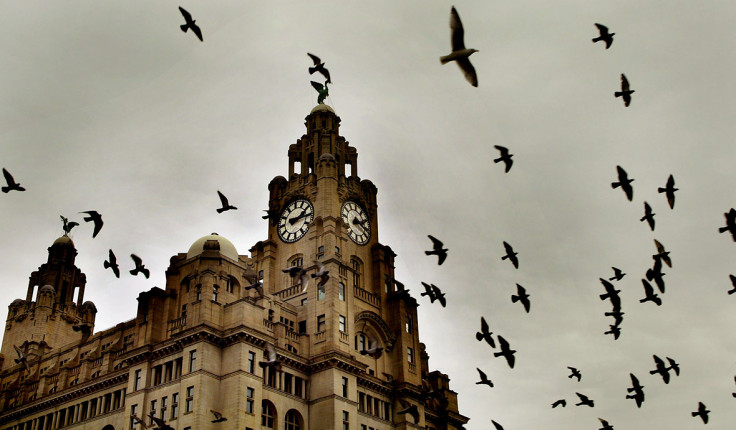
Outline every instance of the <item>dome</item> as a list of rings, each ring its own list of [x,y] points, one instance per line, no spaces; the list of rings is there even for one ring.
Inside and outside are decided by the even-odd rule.
[[[319,161],[336,161],[334,156],[332,154],[326,153],[322,155],[321,154]]]
[[[95,314],[97,311],[97,309],[93,302],[89,301],[85,301],[82,305],[82,308],[88,308],[94,312]]]
[[[55,290],[53,286],[49,285],[44,285],[46,286],[41,287],[39,291],[39,293],[50,293],[55,294]]]
[[[52,246],[57,245],[70,245],[74,248],[74,244],[70,237],[66,235],[63,235],[55,240],[52,245]]]
[[[13,301],[10,306],[22,305],[26,303],[26,301],[22,299],[18,298]]]
[[[200,255],[205,249],[205,245],[210,241],[215,241],[219,246],[219,253],[226,257],[236,261],[238,260],[238,252],[232,243],[227,239],[215,233],[197,239],[190,247],[187,253],[187,259]]]
[[[319,104],[313,108],[310,113],[311,114],[321,111],[326,111],[330,112],[334,114],[335,112],[333,108],[327,105],[323,104]]]

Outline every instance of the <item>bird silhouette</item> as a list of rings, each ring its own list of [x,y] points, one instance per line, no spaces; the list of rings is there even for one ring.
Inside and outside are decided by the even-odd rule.
[[[503,337],[499,335],[498,338],[499,344],[501,351],[493,353],[494,357],[498,357],[503,356],[506,360],[511,369],[513,368],[515,363],[515,356],[516,350],[511,350],[507,341]]]
[[[156,430],[175,430],[174,428],[167,424],[166,424],[164,419],[163,418],[159,418],[155,416],[154,411],[150,411],[149,417],[152,422],[156,424]]]
[[[493,145],[500,153],[500,157],[493,159],[494,163],[498,163],[503,161],[505,165],[505,173],[509,172],[512,166],[513,162],[512,158],[514,154],[510,154],[508,149],[506,147],[498,145]]]
[[[217,193],[221,202],[221,207],[215,210],[219,213],[221,213],[228,210],[233,210],[237,209],[237,207],[230,205],[226,196],[224,196],[218,189]]]
[[[321,262],[317,262],[318,266],[318,270],[317,273],[311,275],[312,278],[319,278],[318,286],[324,285],[329,279],[330,278],[329,274],[329,270],[327,270],[325,265]]]
[[[286,269],[282,269],[282,272],[289,274],[290,278],[299,278],[302,286],[302,292],[306,291],[307,289],[310,277],[307,275],[307,271],[301,266],[291,266]]]
[[[480,331],[476,333],[476,339],[479,341],[485,340],[492,348],[496,348],[496,344],[492,336],[493,332],[489,331],[489,326],[484,318],[481,315],[481,327]]]
[[[731,295],[735,293],[736,293],[736,276],[729,274],[729,277],[733,287],[731,290],[727,291],[728,294]]]
[[[131,257],[135,264],[135,268],[129,271],[130,274],[135,276],[139,273],[142,273],[147,280],[150,275],[150,271],[144,266],[141,258],[134,254],[130,254]]]
[[[665,289],[665,285],[663,277],[665,274],[662,270],[662,263],[661,259],[655,259],[653,267],[651,269],[647,269],[646,274],[646,278],[650,281],[654,281],[658,288],[661,293],[664,293]]]
[[[599,32],[599,36],[592,39],[593,43],[600,41],[604,41],[607,49],[610,47],[613,41],[613,37],[616,33],[610,33],[607,27],[598,23],[593,24],[598,28]]]
[[[108,260],[104,261],[103,265],[105,269],[110,268],[118,279],[120,276],[120,272],[115,255],[111,249],[109,249],[109,253]]]
[[[449,249],[443,248],[443,242],[442,242],[431,235],[428,235],[428,238],[432,241],[433,249],[429,251],[425,251],[425,255],[437,255],[438,259],[438,265],[442,265],[446,258]]]
[[[3,174],[7,185],[2,187],[1,189],[3,193],[7,193],[12,190],[19,191],[25,191],[25,188],[20,186],[20,184],[16,182],[11,174],[3,167]]]
[[[602,278],[598,278],[607,292],[599,296],[601,300],[610,300],[614,310],[620,310],[621,306],[621,300],[619,294],[620,290],[615,289],[612,283]]]
[[[62,215],[60,215],[61,221],[62,219],[63,225],[64,235],[68,235],[74,227],[78,226],[79,224],[78,223],[73,221],[71,223],[67,218]]]
[[[310,83],[317,92],[318,94],[318,103],[321,104],[323,103],[325,99],[329,96],[329,91],[328,84],[326,81],[324,85],[318,82],[314,81],[310,81]]]
[[[265,213],[267,214],[262,216],[262,219],[268,219],[272,221],[274,221],[279,218],[278,217],[279,211],[275,209],[269,209],[267,210],[263,210],[263,212],[267,212]]]
[[[504,427],[495,421],[493,420],[491,420],[491,421],[494,426],[496,430],[504,430]]]
[[[413,419],[415,424],[419,423],[419,413],[417,405],[407,402],[403,400],[399,399],[402,408],[395,413],[403,415],[410,415]]]
[[[631,101],[631,94],[636,91],[630,89],[630,85],[625,75],[622,72],[621,77],[621,91],[617,91],[614,93],[615,97],[622,97],[625,106],[628,107]]]
[[[201,41],[203,41],[202,33],[200,27],[196,24],[196,20],[193,20],[191,14],[187,11],[181,7],[179,7],[179,11],[180,10],[185,20],[185,24],[180,25],[181,30],[186,33],[188,29],[191,29],[192,31],[197,37]]]
[[[530,297],[527,293],[524,287],[517,283],[517,294],[511,296],[512,303],[520,302],[523,306],[526,312],[529,313],[530,309],[530,303],[529,299]]]
[[[310,75],[318,72],[322,74],[326,80],[326,83],[332,83],[330,77],[329,71],[324,67],[326,65],[321,61],[319,57],[310,53],[306,53],[312,60],[314,64],[314,67],[309,67],[309,71]]]
[[[609,325],[609,330],[603,333],[605,334],[609,334],[613,335],[615,341],[616,340],[618,339],[621,333],[621,330],[619,325]]]
[[[679,189],[674,187],[674,180],[673,175],[670,174],[664,188],[658,186],[658,193],[665,193],[668,203],[671,209],[675,208],[674,207],[675,201],[675,197],[674,193]]]
[[[617,310],[613,310],[610,312],[605,312],[604,315],[607,316],[613,317],[614,319],[615,326],[620,326],[623,320],[623,315],[625,314],[619,310],[621,309]]]
[[[678,377],[680,371],[679,366],[672,358],[666,357],[670,365],[669,367],[665,365],[664,361],[656,355],[652,355],[655,362],[655,369],[648,372],[653,375],[658,374],[662,377],[665,384],[668,384],[670,380],[670,376],[669,371],[673,370]]]
[[[254,288],[261,291],[262,294],[262,291],[263,285],[261,280],[260,279],[256,279],[254,283],[249,285],[245,287],[245,291],[249,291],[250,289],[254,289]]]
[[[476,385],[480,385],[482,384],[487,385],[490,387],[494,387],[494,385],[492,381],[487,378],[487,376],[481,369],[477,368],[477,370],[479,374],[480,381],[476,382]]]
[[[377,338],[370,333],[366,333],[365,335],[367,339],[368,347],[367,349],[363,348],[360,352],[361,355],[367,355],[372,357],[376,359],[382,356],[383,348],[379,346],[379,342]]]
[[[432,304],[435,300],[439,301],[442,306],[446,308],[446,302],[445,295],[438,287],[433,284],[428,284],[424,282],[421,282],[425,289],[425,291],[419,295],[424,296],[428,296]]]
[[[655,222],[654,217],[655,213],[652,212],[652,208],[645,200],[644,205],[644,216],[639,220],[643,222],[645,221],[647,222],[649,226],[651,231],[654,231],[655,227]]]
[[[708,415],[710,412],[702,402],[699,402],[697,411],[691,413],[692,417],[695,417],[700,416],[704,424],[708,424]]]
[[[580,401],[580,402],[575,404],[575,406],[585,406],[594,407],[594,401],[587,396],[583,394],[576,392],[575,394],[579,397]]]
[[[450,19],[451,39],[451,46],[452,52],[445,56],[440,57],[441,64],[445,64],[451,61],[455,61],[463,73],[467,81],[474,87],[478,87],[478,81],[476,72],[468,57],[479,50],[465,48],[464,41],[464,29],[459,16],[454,6],[451,9]]]
[[[278,359],[277,353],[273,345],[267,342],[266,346],[267,352],[266,356],[266,360],[262,361],[259,361],[259,366],[264,369],[268,367],[272,369],[277,371],[281,369],[281,360]]]
[[[223,417],[222,414],[214,410],[210,410],[210,412],[214,415],[215,419],[210,422],[214,423],[218,423],[222,422],[227,421],[227,418]]]
[[[136,425],[141,425],[141,428],[145,429],[149,428],[148,427],[143,420],[138,417],[134,414],[135,415],[131,415],[131,419],[133,420],[133,424]]]
[[[625,273],[624,273],[619,269],[615,267],[612,267],[612,268],[614,272],[614,276],[610,278],[609,277],[609,281],[619,281],[627,274]]]
[[[642,279],[642,282],[645,294],[644,298],[639,300],[640,303],[644,303],[650,301],[654,303],[658,306],[661,306],[662,302],[661,298],[659,298],[658,294],[654,293],[653,287],[646,279]]]
[[[94,211],[85,211],[79,213],[85,213],[90,215],[82,219],[86,222],[94,222],[94,228],[92,237],[95,238],[100,231],[103,225],[102,217],[98,212]]]
[[[669,267],[672,267],[672,262],[670,256],[669,257],[670,252],[665,250],[665,247],[656,239],[653,240],[657,249],[657,253],[652,256],[655,260],[659,259],[663,262]]]
[[[564,407],[566,407],[566,400],[564,399],[559,399],[552,403],[552,408],[555,408],[559,406]]]
[[[602,427],[598,430],[614,430],[614,427],[609,424],[608,421],[600,418],[598,418],[601,423]]]
[[[503,243],[506,253],[506,255],[502,256],[502,260],[508,259],[512,263],[514,267],[518,269],[519,264],[517,256],[519,254],[515,252],[514,251],[511,245],[504,241]]]
[[[27,371],[29,371],[29,366],[27,358],[23,352],[18,346],[14,345],[13,346],[15,351],[19,358],[15,358],[14,361],[17,364],[22,364],[26,370]]]
[[[632,383],[632,387],[627,388],[627,392],[634,394],[626,394],[626,399],[634,399],[639,409],[645,398],[643,390],[644,387],[640,384],[638,378],[630,372],[630,376]]]
[[[569,376],[568,374],[568,378],[577,378],[578,382],[580,382],[582,377],[581,373],[578,369],[573,367],[567,366],[567,367],[571,372]]]
[[[719,233],[730,232],[734,241],[736,241],[736,209],[732,208],[729,211],[724,213],[726,221],[726,225],[718,229]]]
[[[612,188],[616,188],[620,186],[623,191],[624,191],[627,198],[630,202],[633,198],[633,189],[631,183],[635,179],[629,179],[626,171],[622,167],[617,165],[618,181],[611,183]]]

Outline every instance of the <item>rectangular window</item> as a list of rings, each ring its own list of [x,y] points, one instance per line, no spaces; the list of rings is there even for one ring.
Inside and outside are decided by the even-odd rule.
[[[319,315],[317,318],[317,333],[325,331],[326,327],[325,319],[325,315],[323,314],[324,315]]]
[[[215,285],[213,287],[213,292],[212,301],[217,303],[218,295],[219,286]]]
[[[386,275],[384,275],[384,289],[385,293],[389,293],[390,283],[389,277],[386,273]]]
[[[250,387],[247,387],[246,394],[246,413],[251,414],[255,413],[254,412],[254,389]]]
[[[151,400],[151,404],[149,416],[149,425],[153,425],[154,423],[154,421],[152,417],[156,415],[156,412],[157,400]]]
[[[138,406],[139,405],[135,404],[131,406],[130,420],[130,424],[129,427],[134,430],[138,428],[135,422],[134,417],[137,417],[138,411]]]
[[[342,411],[343,426],[342,427],[343,430],[349,430],[349,412],[347,411]]]
[[[339,300],[344,301],[345,301],[345,285],[343,282],[339,282],[338,286],[338,290]]]
[[[359,403],[358,408],[359,412],[365,412],[365,394],[361,392],[359,392]]]
[[[193,372],[195,370],[196,366],[196,348],[195,350],[191,350],[189,353],[189,372]]]
[[[249,351],[248,354],[248,366],[247,370],[250,374],[255,372],[255,361],[256,355],[253,351]]]
[[[324,246],[320,246],[318,247],[317,258],[322,258],[324,255]]]
[[[155,366],[152,371],[153,373],[153,386],[161,384],[162,380],[161,381],[162,371],[162,367],[160,364],[159,366]]]
[[[179,398],[179,393],[173,393],[172,396],[171,414],[170,419],[171,420],[178,418],[178,414],[179,406],[178,408]]]
[[[185,413],[194,411],[193,410],[193,398],[194,390],[193,392],[194,386],[190,386],[186,388]]]
[[[339,330],[342,332],[346,332],[346,320],[345,316],[341,315],[339,315]]]
[[[346,377],[342,377],[342,397],[347,398],[348,396],[348,378]]]
[[[326,294],[325,291],[325,284],[318,284],[317,287],[317,295],[318,293],[317,299],[318,301],[324,299]]]
[[[165,412],[167,408],[167,401],[168,399],[165,395],[161,400],[161,413],[160,418],[163,419],[165,418]]]
[[[139,369],[135,371],[134,384],[134,391],[136,391],[140,389],[141,387],[141,370]]]
[[[186,318],[187,314],[187,305],[185,304],[183,304],[181,308],[181,316],[182,318]]]
[[[414,363],[414,352],[412,348],[411,347],[407,347],[408,361],[410,363]]]
[[[284,391],[290,394],[292,393],[292,376],[290,373],[284,372],[283,375],[283,381],[284,385],[283,390]]]
[[[294,389],[295,387],[294,395],[298,397],[303,397],[303,393],[304,391],[303,389],[305,382],[302,378],[298,377],[295,377]]]

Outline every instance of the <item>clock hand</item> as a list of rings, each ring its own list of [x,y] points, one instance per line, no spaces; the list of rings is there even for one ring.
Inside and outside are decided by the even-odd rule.
[[[306,216],[307,216],[307,212],[305,211],[294,217],[289,219],[289,223],[292,225],[296,223],[297,221]]]
[[[357,218],[353,218],[352,222],[353,223],[351,224],[358,225],[364,226],[365,222],[369,221],[367,220],[360,220],[356,217]]]

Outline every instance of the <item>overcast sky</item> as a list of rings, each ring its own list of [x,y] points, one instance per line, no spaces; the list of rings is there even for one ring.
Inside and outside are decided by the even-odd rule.
[[[288,173],[287,148],[305,133],[304,119],[317,101],[308,73],[310,51],[324,59],[334,81],[327,101],[342,119],[341,132],[358,151],[359,176],[378,186],[379,240],[397,252],[396,275],[419,301],[419,333],[430,354],[430,366],[449,374],[470,430],[491,429],[491,419],[513,429],[599,429],[601,416],[618,429],[700,429],[704,423],[690,415],[701,400],[711,411],[708,429],[732,429],[736,423],[736,335],[736,295],[729,296],[729,274],[736,272],[736,242],[716,230],[725,223],[723,213],[736,205],[735,145],[736,5],[733,1],[588,1],[456,1],[468,47],[480,50],[470,58],[478,74],[479,88],[470,87],[455,64],[440,65],[439,57],[450,52],[448,1],[176,2],[74,0],[65,2],[2,2],[0,18],[0,161],[28,191],[0,195],[2,254],[0,261],[0,320],[12,299],[25,297],[28,275],[47,259],[47,248],[61,233],[60,213],[81,223],[81,210],[98,210],[106,226],[94,240],[88,223],[77,228],[72,236],[78,250],[77,264],[87,276],[86,299],[97,303],[97,330],[134,318],[138,293],[164,284],[169,259],[212,231],[229,238],[243,255],[268,232],[261,211],[267,207],[269,180]],[[662,307],[638,301],[644,296],[641,279],[652,265],[655,237],[671,252]],[[612,323],[599,278],[612,276],[611,265],[628,273],[620,282],[624,319],[619,340],[603,334]],[[474,338],[482,317],[518,351],[514,370]],[[126,254],[137,253],[152,272],[151,279],[126,276],[119,280],[101,267],[110,247],[126,265]],[[666,386],[654,370],[653,354],[679,361],[682,373]],[[179,4],[190,11],[202,29],[205,43],[180,31]],[[633,202],[611,187],[619,164],[635,179]],[[442,239],[451,251],[442,267],[422,252],[430,247],[427,233]],[[447,292],[447,309],[420,296],[421,281],[435,284]],[[646,400],[639,410],[625,395],[633,372],[645,387]],[[508,146],[516,161],[508,174],[492,161],[498,154],[493,145]],[[628,108],[612,94],[620,88],[620,74],[625,72],[635,92]],[[610,50],[592,42],[598,21],[616,33]],[[673,211],[658,190],[672,173],[679,189]],[[510,300],[518,282],[531,294],[531,313]],[[502,260],[504,240],[519,253],[519,270]],[[654,233],[641,221],[644,200],[652,206],[657,224]],[[239,210],[216,214],[220,189]],[[575,407],[577,391],[595,400],[595,408]],[[485,371],[496,387],[478,386],[476,367]],[[568,378],[567,365],[581,369],[581,383]],[[565,398],[569,406],[552,410],[551,402]]]

